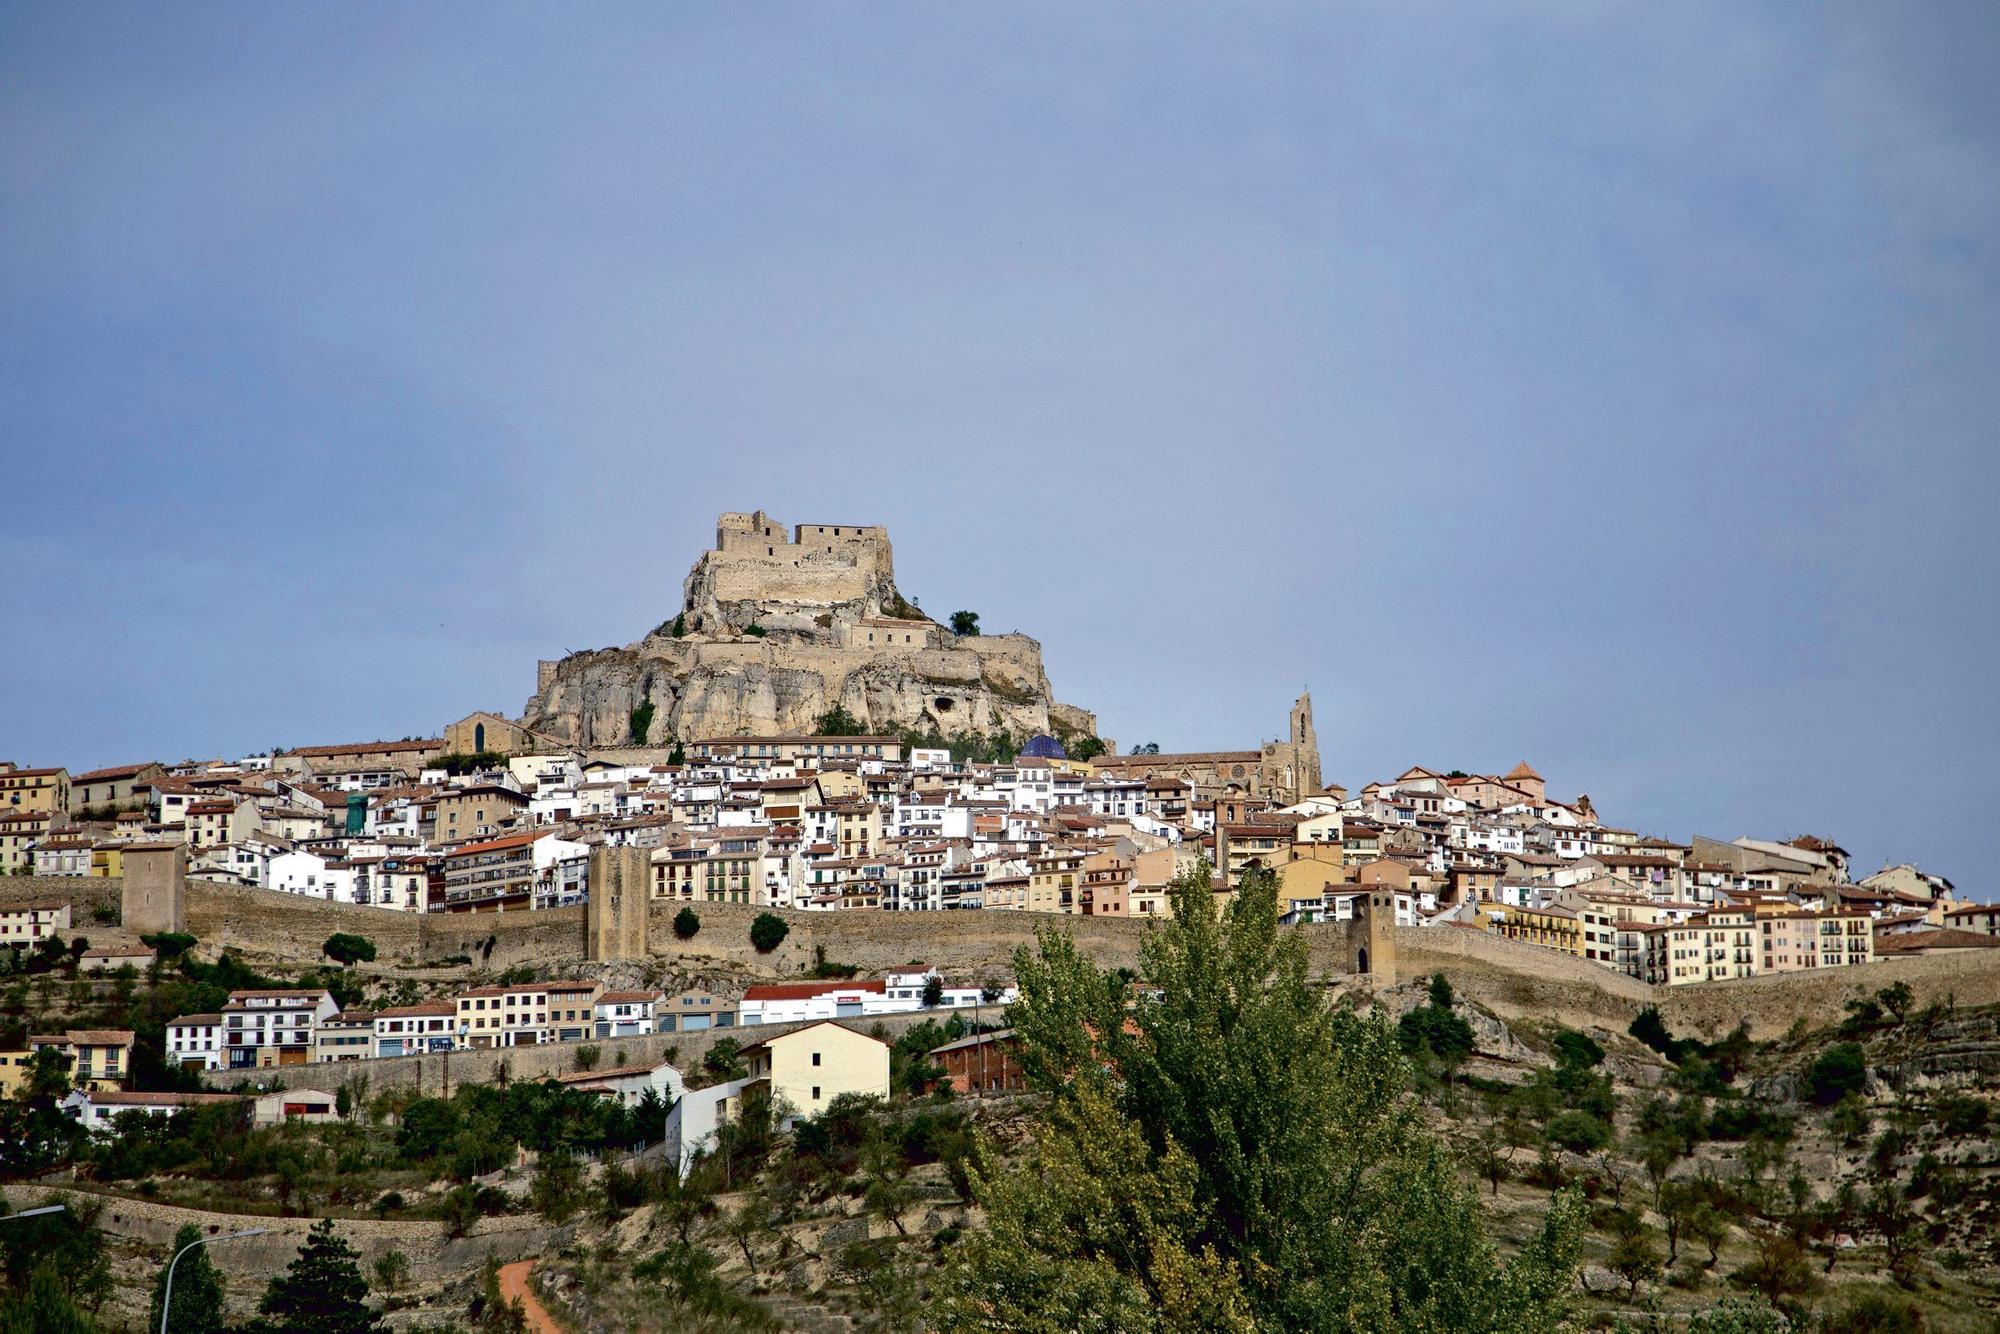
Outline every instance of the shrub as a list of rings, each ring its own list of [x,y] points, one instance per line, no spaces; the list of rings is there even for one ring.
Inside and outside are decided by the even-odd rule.
[[[636,745],[646,745],[657,708],[651,700],[647,700],[630,711],[628,722],[631,741]]]
[[[344,966],[350,966],[357,962],[373,962],[376,957],[376,948],[370,940],[357,934],[337,932],[328,937],[323,946],[323,954]]]
[[[760,638],[766,637],[767,633],[766,629],[759,624],[753,622],[745,628],[744,633],[749,636]]]
[[[753,921],[750,928],[750,940],[758,952],[767,954],[776,949],[789,934],[789,926],[773,913],[765,912],[758,915]]]
[[[1957,1093],[1941,1098],[1936,1107],[1936,1118],[1939,1129],[1947,1136],[1958,1137],[1974,1135],[1984,1130],[1990,1120],[1990,1110],[1984,1099]]]
[[[154,949],[162,962],[167,962],[183,954],[197,943],[197,937],[183,932],[160,932],[141,936],[142,943]]]
[[[691,907],[683,906],[673,920],[673,929],[676,937],[682,940],[691,940],[700,930],[700,919]]]
[[[1867,1082],[1866,1062],[1862,1048],[1855,1042],[1842,1042],[1829,1047],[1814,1061],[1807,1074],[1808,1093],[1812,1101],[1819,1106],[1833,1106],[1849,1094],[1863,1092]]]
[[[1576,1031],[1563,1029],[1554,1038],[1554,1050],[1560,1064],[1588,1068],[1601,1064],[1605,1055],[1603,1048],[1587,1035]]]
[[[1586,1112],[1572,1110],[1561,1113],[1549,1121],[1545,1129],[1545,1135],[1550,1142],[1572,1152],[1585,1153],[1603,1148],[1610,1143],[1612,1131],[1605,1122]]]

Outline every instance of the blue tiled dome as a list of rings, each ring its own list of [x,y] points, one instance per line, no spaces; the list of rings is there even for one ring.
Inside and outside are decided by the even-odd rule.
[[[1037,734],[1029,739],[1017,754],[1024,758],[1059,759],[1068,759],[1064,745],[1055,737],[1045,734]]]

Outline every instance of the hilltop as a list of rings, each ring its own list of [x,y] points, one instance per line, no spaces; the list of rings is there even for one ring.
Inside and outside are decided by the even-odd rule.
[[[917,733],[1094,736],[1094,714],[1056,701],[1043,667],[1040,643],[1024,634],[960,633],[932,619],[897,589],[889,534],[878,526],[802,524],[790,529],[760,510],[719,516],[714,547],[699,556],[685,581],[682,606],[637,642],[540,663],[537,687],[519,722],[532,732],[576,746],[662,743],[699,737],[809,733],[829,711],[840,709],[862,729],[881,734]]]

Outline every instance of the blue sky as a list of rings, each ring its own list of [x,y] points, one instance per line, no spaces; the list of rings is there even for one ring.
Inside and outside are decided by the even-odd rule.
[[[9,575],[0,585],[9,687],[0,700],[0,756],[73,766],[426,732],[477,707],[519,711],[539,656],[629,641],[665,617],[722,508],[891,527],[904,591],[1041,637],[1054,683],[1122,743],[1235,747],[1276,733],[1299,686],[1312,685],[1328,775],[1354,784],[1414,764],[1482,770],[1531,759],[1561,796],[1587,790],[1606,817],[1664,835],[1837,836],[1865,869],[1912,859],[1990,897],[1977,767],[1996,743],[1994,542],[2000,13],[1989,6],[612,6],[83,6],[0,8],[0,438]]]

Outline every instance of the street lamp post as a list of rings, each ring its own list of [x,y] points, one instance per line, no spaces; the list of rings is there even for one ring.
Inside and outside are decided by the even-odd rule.
[[[212,1243],[264,1234],[270,1229],[255,1228],[233,1233],[199,1239],[180,1249],[170,1261],[162,1301],[162,1317],[159,1334],[167,1334],[171,1305],[173,1275],[179,1259],[192,1249]]]
[[[7,1221],[62,1212],[66,1212],[66,1205],[59,1203],[34,1208],[0,1216],[0,1221]]]

